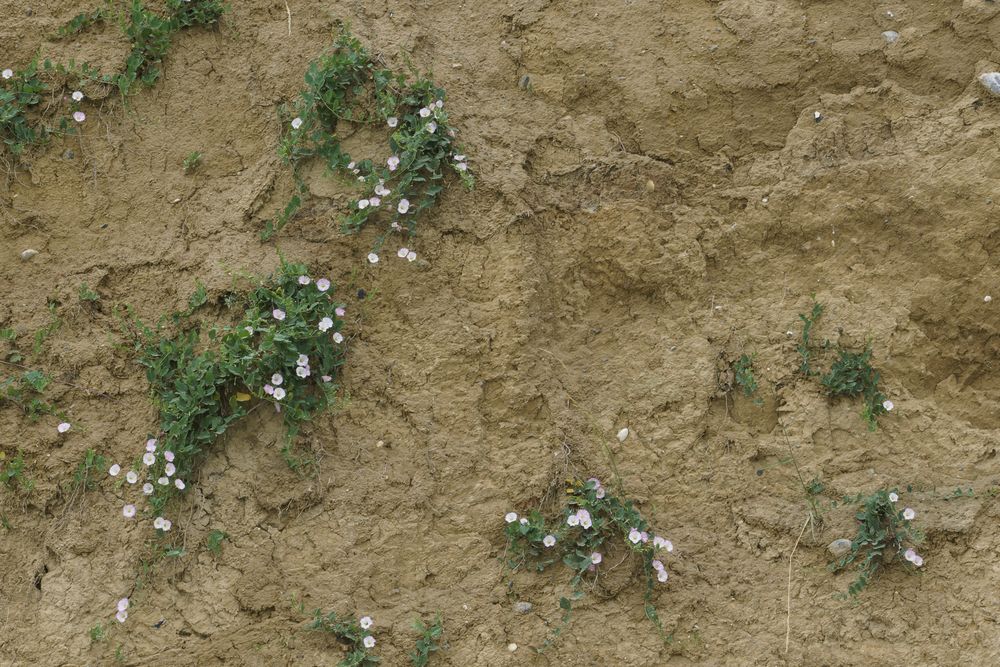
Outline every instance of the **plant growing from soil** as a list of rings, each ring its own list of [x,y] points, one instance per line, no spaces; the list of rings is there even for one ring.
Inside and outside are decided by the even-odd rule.
[[[52,380],[40,370],[26,370],[19,376],[0,376],[0,404],[9,403],[18,406],[30,421],[35,421],[42,415],[55,413],[54,407],[43,399],[43,393]]]
[[[284,418],[287,441],[294,438],[301,424],[330,405],[336,390],[333,379],[343,360],[343,335],[339,332],[345,308],[333,301],[331,281],[310,278],[304,265],[282,262],[278,272],[261,282],[241,299],[230,300],[244,310],[237,325],[209,327],[206,333],[199,326],[167,335],[162,322],[154,329],[136,321],[136,347],[160,413],[159,437],[149,439],[126,479],[131,486],[145,480],[141,487],[157,529],[166,532],[173,525],[162,514],[170,498],[184,491],[206,448],[232,424],[248,412],[246,405],[255,399],[259,405],[271,404]],[[137,516],[134,503],[122,508],[127,519]],[[109,473],[116,477],[122,469],[115,463]],[[172,319],[177,323],[188,315],[182,314]],[[188,305],[204,302],[203,295]]]
[[[742,389],[744,396],[749,397],[753,395],[758,388],[758,384],[754,375],[753,356],[743,353],[739,359],[732,364],[732,368],[736,385]]]
[[[314,613],[313,620],[308,628],[329,633],[335,637],[337,641],[345,645],[347,650],[347,655],[338,663],[338,667],[370,667],[379,663],[380,659],[371,652],[377,642],[369,631],[373,624],[372,618],[366,616],[356,620],[352,618],[339,618],[335,612],[330,612],[325,615],[318,608]]]
[[[414,619],[414,629],[421,635],[417,642],[414,650],[409,656],[414,667],[426,667],[432,654],[439,650],[443,627],[441,618],[439,613],[431,623],[425,623],[419,619]]]
[[[78,294],[80,301],[84,303],[95,304],[99,301],[100,297],[98,293],[90,288],[86,283],[81,283]]]
[[[213,555],[217,556],[221,554],[222,543],[229,538],[229,535],[223,531],[214,528],[208,535],[206,539],[206,547]]]
[[[921,568],[924,559],[915,551],[914,546],[922,540],[922,533],[912,526],[912,521],[917,513],[909,507],[898,509],[899,496],[897,490],[880,490],[870,495],[860,494],[843,498],[843,504],[858,506],[856,517],[858,524],[858,531],[851,544],[850,551],[829,566],[834,573],[854,565],[858,571],[858,577],[849,585],[848,592],[851,596],[857,596],[878,576],[882,569],[902,555],[912,568]]]
[[[0,451],[0,485],[6,488],[19,487],[22,491],[29,492],[34,488],[34,481],[29,479],[25,473],[25,464],[23,453],[19,450],[16,455],[8,461],[4,452]]]
[[[300,174],[301,166],[311,159],[320,159],[329,170],[356,184],[360,191],[341,220],[344,231],[356,231],[384,210],[388,227],[375,246],[377,250],[391,231],[402,232],[404,226],[412,235],[419,214],[433,206],[444,186],[444,172],[453,171],[468,189],[474,184],[467,160],[455,143],[455,134],[444,107],[445,91],[411,67],[408,75],[387,69],[345,30],[336,38],[332,50],[311,62],[305,75],[306,87],[284,113],[287,129],[279,148],[279,155],[291,168],[297,191],[275,219],[267,222],[261,236],[265,240],[275,234],[296,215],[309,191]],[[361,126],[387,127],[391,132],[388,157],[376,160],[354,158],[341,148],[341,136]]]
[[[822,315],[823,311],[823,306],[819,303],[814,301],[810,315],[798,314],[803,323],[803,327],[799,344],[797,350],[801,358],[800,368],[800,372],[807,377],[811,376],[815,374],[810,367],[811,354],[810,343],[810,339],[812,328]]]
[[[106,460],[104,456],[96,453],[94,449],[88,449],[85,453],[83,460],[79,463],[74,473],[70,488],[71,493],[82,492],[88,491],[96,488],[98,479],[103,476],[106,464]]]
[[[583,585],[586,579],[596,579],[606,552],[624,550],[626,558],[634,558],[633,567],[645,582],[645,615],[662,632],[662,625],[652,601],[656,581],[666,583],[669,574],[660,558],[673,551],[673,543],[661,537],[650,535],[651,528],[631,501],[609,494],[596,477],[585,481],[569,480],[567,490],[568,502],[554,522],[548,522],[539,511],[532,511],[526,517],[510,511],[505,517],[507,542],[507,566],[513,573],[527,568],[539,572],[561,561],[572,572],[569,595],[560,598],[559,605],[563,612],[560,625],[540,650],[545,650],[570,623],[574,601],[584,597]]]
[[[195,171],[200,166],[202,159],[202,153],[195,151],[186,156],[182,164],[184,173],[189,174]]]

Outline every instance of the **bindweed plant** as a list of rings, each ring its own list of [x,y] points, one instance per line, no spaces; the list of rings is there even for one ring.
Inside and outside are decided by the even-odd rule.
[[[78,465],[75,471],[70,487],[70,493],[84,492],[96,488],[98,480],[103,476],[106,464],[106,460],[104,456],[96,453],[95,449],[89,449],[85,452],[83,460]]]
[[[409,75],[384,68],[349,32],[341,31],[330,51],[309,64],[305,76],[306,88],[283,113],[288,128],[280,144],[279,155],[292,169],[297,191],[280,214],[266,225],[261,237],[268,240],[295,216],[309,190],[298,172],[306,161],[319,158],[328,170],[356,183],[360,191],[341,220],[344,231],[356,231],[377,216],[389,225],[377,243],[376,251],[391,231],[414,233],[417,218],[435,203],[444,186],[444,173],[453,171],[468,189],[475,183],[466,159],[455,142],[456,133],[444,108],[445,91],[411,68]],[[376,159],[351,157],[341,146],[342,135],[361,126],[384,127],[390,132],[388,157]]]
[[[113,73],[103,73],[88,63],[77,64],[72,59],[67,66],[44,59],[41,67],[36,59],[20,70],[0,63],[0,137],[14,156],[20,155],[29,146],[43,142],[53,133],[70,134],[88,118],[82,107],[86,97],[82,91],[87,85],[117,88],[124,99],[138,82],[145,86],[152,86],[162,75],[161,63],[169,49],[173,35],[178,30],[196,25],[215,26],[226,7],[218,0],[168,0],[166,17],[147,8],[141,0],[131,0],[123,10],[117,10],[110,4],[92,11],[78,14],[58,30],[56,39],[75,38],[92,26],[116,20],[131,47],[120,71]],[[60,114],[55,125],[45,124],[42,115]]]
[[[137,321],[136,347],[160,413],[159,435],[147,439],[144,450],[124,477],[129,487],[139,485],[148,502],[154,528],[165,533],[173,526],[163,513],[171,497],[184,491],[207,447],[234,422],[247,414],[247,403],[269,404],[284,417],[287,440],[294,438],[301,424],[331,404],[337,390],[333,380],[343,360],[343,335],[339,332],[345,307],[334,302],[330,280],[309,278],[305,266],[282,261],[279,270],[241,298],[229,302],[244,309],[238,324],[210,327],[203,338],[199,327],[167,336],[161,323],[154,329]],[[128,520],[137,516],[136,505],[128,502],[121,511]],[[115,463],[108,471],[113,478],[121,474],[123,468]]]
[[[858,576],[849,586],[848,591],[851,596],[856,596],[876,578],[882,569],[901,555],[912,568],[921,568],[924,559],[913,549],[922,539],[922,533],[912,526],[916,513],[912,508],[898,509],[899,494],[897,490],[880,490],[870,495],[860,494],[843,498],[843,504],[857,506],[856,519],[858,523],[858,531],[851,544],[851,550],[829,566],[834,573],[854,565],[858,571]]]
[[[23,453],[19,450],[16,455],[12,457],[8,460],[6,454],[0,450],[0,486],[10,489],[19,487],[21,491],[30,492],[34,487],[34,481],[29,479],[25,473],[25,463]]]
[[[837,358],[827,373],[823,374],[812,367],[813,353],[810,343],[812,328],[823,313],[823,306],[815,301],[810,315],[799,314],[803,324],[800,344],[797,348],[801,358],[800,371],[807,377],[821,376],[819,380],[830,397],[852,397],[861,396],[863,400],[861,416],[871,432],[877,430],[877,417],[894,409],[894,403],[886,397],[881,388],[881,374],[870,364],[873,354],[870,341],[860,353],[837,346]],[[831,345],[827,340],[822,347],[827,348]]]
[[[753,356],[744,353],[737,361],[733,362],[732,366],[735,384],[740,387],[744,395],[748,398],[754,394],[758,387],[758,384],[754,375]]]
[[[330,612],[325,615],[317,608],[309,628],[326,632],[332,634],[338,641],[346,646],[347,655],[338,663],[338,667],[370,667],[379,663],[380,659],[371,652],[377,642],[374,637],[369,631],[374,623],[370,617],[365,616],[357,620],[350,618],[339,618],[335,612]]]
[[[0,404],[9,403],[18,406],[30,421],[34,421],[43,415],[55,413],[55,408],[43,399],[43,393],[52,380],[40,370],[26,370],[21,375],[5,376],[0,376]]]
[[[645,581],[645,613],[662,634],[662,626],[653,602],[656,581],[666,583],[669,575],[661,558],[674,551],[672,543],[662,537],[651,535],[651,528],[631,501],[608,494],[598,479],[592,478],[586,481],[569,480],[567,489],[568,503],[554,522],[548,522],[538,510],[521,517],[515,512],[506,513],[507,566],[513,573],[525,568],[541,572],[560,561],[572,572],[569,596],[560,598],[559,605],[563,612],[560,625],[540,650],[547,648],[569,624],[574,601],[583,598],[583,585],[586,579],[597,577],[606,551],[624,548],[627,556],[634,557],[634,568]]]
[[[417,642],[414,650],[409,656],[414,667],[426,667],[432,654],[439,650],[443,627],[441,618],[439,613],[431,623],[426,623],[418,619],[414,620],[414,629],[421,635]]]

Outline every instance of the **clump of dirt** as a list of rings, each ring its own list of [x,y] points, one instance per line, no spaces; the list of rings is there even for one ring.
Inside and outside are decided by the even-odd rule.
[[[0,408],[0,450],[24,453],[31,493],[0,489],[0,593],[4,602],[0,663],[18,665],[109,664],[119,648],[124,665],[331,664],[341,657],[336,643],[306,630],[299,606],[373,615],[384,665],[406,664],[413,618],[443,614],[446,646],[432,659],[443,665],[803,665],[990,664],[1000,648],[992,597],[999,584],[997,518],[1000,313],[997,264],[996,195],[1000,103],[976,79],[1000,63],[998,6],[978,0],[955,3],[630,2],[396,3],[234,3],[219,32],[195,28],[176,35],[157,86],[89,112],[81,135],[32,152],[0,191],[0,328],[14,328],[26,363],[55,379],[46,393],[74,426],[59,436],[56,416],[29,423],[15,407]],[[278,106],[296,95],[307,63],[330,44],[338,20],[392,63],[403,53],[440,83],[479,182],[472,195],[450,188],[408,244],[422,259],[365,264],[376,230],[345,238],[337,229],[338,204],[317,172],[315,199],[276,239],[283,254],[333,278],[349,297],[353,338],[344,375],[345,408],[314,419],[298,442],[317,461],[313,474],[297,475],[281,459],[281,420],[259,409],[215,444],[174,523],[184,555],[162,560],[151,578],[140,578],[151,532],[124,519],[112,484],[76,496],[64,490],[88,448],[126,463],[158,422],[144,376],[116,323],[124,303],[147,321],[181,308],[199,279],[217,310],[236,272],[267,273],[279,259],[257,233],[294,187],[277,157]],[[585,598],[562,640],[540,657],[533,652],[559,621],[563,576],[519,576],[511,588],[500,563],[504,512],[531,508],[567,471],[612,480],[609,446],[628,494],[676,546],[670,581],[655,592],[668,643],[644,619],[641,589]],[[847,493],[913,484],[906,496],[927,534],[919,577],[893,567],[854,605],[838,599],[853,575],[828,573],[826,543],[851,534],[851,509],[834,509],[804,533],[793,562],[788,615],[788,558],[810,510],[800,478],[821,480],[824,504]],[[869,434],[854,400],[829,401],[816,381],[797,375],[798,313],[808,312],[813,296],[827,307],[814,338],[859,348],[869,339],[894,410]],[[0,35],[7,67],[56,50],[45,37],[87,6],[44,1],[29,8],[8,3]],[[720,392],[720,358],[731,360],[755,352],[757,397]],[[78,59],[115,63],[123,45],[103,34],[77,40]],[[114,601],[131,594],[129,622],[92,643],[89,629],[114,623]],[[213,529],[229,534],[218,555],[204,547]],[[79,302],[81,282],[100,293],[98,305]],[[61,324],[33,350],[33,334],[56,320]],[[196,150],[203,165],[186,176],[181,163]],[[947,500],[956,487],[975,490],[971,499]]]

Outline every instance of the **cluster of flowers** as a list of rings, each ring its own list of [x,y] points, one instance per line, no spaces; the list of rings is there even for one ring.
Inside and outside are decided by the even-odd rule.
[[[115,616],[119,623],[124,623],[128,616],[128,610],[130,605],[129,598],[121,598],[117,603],[117,612]]]
[[[163,474],[155,480],[161,486],[168,486],[172,484],[177,490],[182,491],[187,487],[182,479],[176,477],[175,454],[171,451],[166,450],[162,452],[163,462]],[[148,480],[150,468],[157,463],[157,440],[150,438],[145,445],[145,450],[141,458]],[[153,528],[165,532],[171,530],[172,521],[161,516],[157,516],[153,522]],[[133,519],[137,513],[136,504],[129,503],[123,506],[122,513],[126,519]],[[130,486],[139,483],[139,473],[134,470],[128,470],[125,475],[125,480]],[[156,489],[151,481],[145,481],[142,485],[141,489],[144,496],[151,496]],[[109,475],[116,478],[121,474],[122,468],[119,464],[115,463],[108,470]]]
[[[904,555],[905,560],[911,563],[918,568],[923,565],[923,559],[912,547],[905,550]],[[916,511],[907,506],[902,512],[902,517],[908,521],[912,521],[916,516]],[[889,500],[893,503],[898,502],[899,498],[898,494],[891,491],[888,495]],[[887,410],[892,408],[888,406]]]

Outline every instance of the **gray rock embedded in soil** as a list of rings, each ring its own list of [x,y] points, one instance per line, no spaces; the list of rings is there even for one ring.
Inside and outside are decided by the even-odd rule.
[[[26,261],[31,259],[38,254],[38,250],[30,249],[30,248],[25,250],[20,253],[21,259]]]
[[[851,540],[841,538],[836,540],[835,540],[828,545],[828,551],[835,557],[839,557],[849,552],[851,548]]]
[[[514,608],[517,613],[525,614],[530,612],[533,606],[530,602],[519,601],[514,604]]]
[[[993,71],[995,72],[987,72],[980,75],[979,78],[980,83],[992,94],[1000,96],[1000,72]]]
[[[882,36],[887,43],[891,44],[897,41],[899,37],[899,33],[893,30],[883,31]]]

